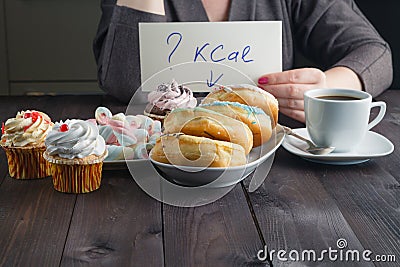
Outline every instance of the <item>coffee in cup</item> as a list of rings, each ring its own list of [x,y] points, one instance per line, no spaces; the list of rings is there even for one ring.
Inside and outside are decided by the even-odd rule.
[[[316,89],[305,92],[304,98],[306,125],[309,136],[314,143],[319,146],[330,146],[335,147],[334,152],[348,152],[354,150],[361,142],[368,131],[379,123],[384,117],[386,110],[386,105],[384,101],[372,102],[372,96],[366,92],[362,91],[347,89]],[[370,122],[370,112],[373,107],[380,107],[378,115]]]

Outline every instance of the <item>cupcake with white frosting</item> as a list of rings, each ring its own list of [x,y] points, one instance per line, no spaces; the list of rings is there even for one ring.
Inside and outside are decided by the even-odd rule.
[[[45,138],[52,128],[53,124],[48,115],[42,112],[34,110],[19,111],[14,118],[10,118],[4,123],[2,123],[2,128],[1,145],[5,151],[7,156],[9,171],[10,176],[17,179],[23,179],[42,178],[51,175],[50,167],[46,160],[42,157],[45,150]]]
[[[75,119],[61,121],[56,123],[48,134],[45,140],[46,150],[44,157],[51,165],[54,187],[57,191],[69,193],[85,193],[93,191],[99,188],[101,183],[103,159],[107,156],[107,151],[104,139],[99,133],[97,126],[91,122]]]

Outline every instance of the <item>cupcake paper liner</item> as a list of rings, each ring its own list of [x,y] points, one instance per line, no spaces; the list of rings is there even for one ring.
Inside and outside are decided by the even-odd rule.
[[[39,147],[9,147],[3,146],[4,151],[5,150],[8,162],[9,172],[10,176],[16,179],[30,179],[43,178],[51,175],[51,168],[49,163],[45,160],[42,153],[46,150],[45,146]]]
[[[81,159],[66,159],[55,156],[50,156],[46,151],[43,156],[50,163],[54,189],[61,192],[68,193],[88,193],[97,190],[101,184],[103,160],[107,155],[107,151],[101,156],[91,156]]]
[[[83,165],[70,165],[51,163],[52,167],[52,171],[53,185],[55,190],[66,193],[87,193],[96,190],[100,187],[102,175],[102,167],[103,163],[102,162],[98,163]]]

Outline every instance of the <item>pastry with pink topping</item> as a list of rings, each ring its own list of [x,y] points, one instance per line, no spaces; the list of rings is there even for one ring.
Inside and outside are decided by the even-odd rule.
[[[179,85],[175,80],[172,80],[171,84],[162,84],[158,86],[157,90],[149,93],[148,98],[148,103],[144,111],[144,114],[152,118],[162,121],[166,116],[171,111],[176,108],[192,108],[196,107],[197,103],[197,99],[193,95],[192,91],[187,87],[183,85]]]
[[[95,112],[95,118],[98,125],[100,135],[105,139],[108,151],[108,155],[106,160],[119,160],[128,159],[126,160],[148,158],[148,153],[155,143],[157,138],[161,135],[161,125],[160,121],[153,120],[147,116],[143,115],[127,115],[120,113],[113,115],[109,109],[105,107],[98,107]]]

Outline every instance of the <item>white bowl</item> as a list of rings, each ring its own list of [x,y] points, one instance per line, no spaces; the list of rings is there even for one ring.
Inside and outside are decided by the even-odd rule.
[[[282,143],[285,134],[283,128],[279,125],[277,125],[269,141],[258,147],[253,148],[250,152],[248,156],[247,164],[239,166],[229,167],[211,167],[205,168],[201,167],[179,166],[169,164],[161,163],[152,159],[151,152],[149,158],[155,168],[160,174],[164,178],[173,183],[178,185],[192,187],[202,186],[213,187],[223,187],[230,186],[239,182],[248,176],[252,172],[262,163],[270,157]]]

